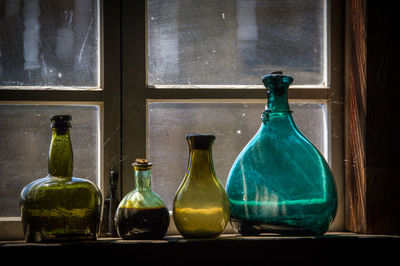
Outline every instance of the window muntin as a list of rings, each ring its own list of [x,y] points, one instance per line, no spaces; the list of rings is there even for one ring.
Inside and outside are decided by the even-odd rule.
[[[148,0],[148,84],[154,86],[175,85],[260,85],[259,77],[273,71],[280,70],[295,77],[294,85],[313,85],[326,86],[326,67],[327,63],[326,52],[326,1],[314,0],[297,1],[289,0],[282,1],[232,0],[215,1],[179,0],[166,1],[160,0]]]
[[[33,86],[38,90],[50,87],[66,87],[86,89],[98,89],[99,85],[99,13],[98,0],[65,0],[61,1],[47,0],[1,0],[0,10],[0,86],[10,86],[17,89],[22,89]]]

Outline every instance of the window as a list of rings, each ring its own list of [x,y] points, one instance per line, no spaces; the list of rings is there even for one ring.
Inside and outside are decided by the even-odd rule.
[[[96,105],[91,105],[51,104],[45,103],[39,104],[31,102],[22,104],[0,104],[0,144],[2,151],[0,163],[1,187],[0,192],[4,199],[0,204],[0,216],[16,217],[20,216],[19,205],[19,194],[22,188],[27,184],[37,179],[47,175],[47,165],[49,146],[51,138],[49,115],[54,114],[71,114],[73,118],[72,141],[74,152],[74,175],[78,177],[85,177],[100,186],[100,157],[99,150],[100,128],[100,106]]]
[[[47,175],[47,160],[51,136],[49,115],[54,114],[71,114],[73,120],[71,134],[75,162],[74,175],[90,179],[106,192],[107,184],[104,180],[104,168],[112,168],[115,162],[119,163],[119,146],[115,145],[113,136],[107,128],[118,128],[113,119],[118,121],[119,103],[115,104],[119,91],[118,80],[112,77],[119,72],[119,63],[108,59],[119,53],[119,49],[107,48],[107,52],[103,52],[107,44],[103,39],[105,33],[113,34],[113,27],[119,28],[118,24],[104,30],[102,22],[110,16],[100,16],[105,4],[100,0],[67,0],[63,1],[45,0],[0,0],[0,147],[0,194],[4,200],[0,206],[0,239],[22,237],[22,226],[20,225],[19,194],[23,186],[34,180]],[[119,131],[115,133],[119,141]]]
[[[124,2],[123,15],[123,56],[125,60],[123,64],[123,140],[123,195],[132,187],[132,180],[126,180],[126,174],[130,169],[130,163],[135,157],[146,155],[154,164],[152,170],[154,190],[163,198],[171,210],[174,195],[186,172],[188,151],[185,135],[189,133],[209,133],[217,135],[213,151],[217,176],[224,185],[234,159],[260,126],[259,118],[266,102],[266,92],[259,77],[273,71],[280,70],[295,77],[295,81],[289,92],[290,103],[298,126],[319,148],[331,165],[336,179],[340,199],[337,218],[331,230],[343,230],[343,171],[342,94],[341,73],[343,58],[341,47],[340,22],[330,15],[339,9],[333,1],[285,1],[231,0],[215,1],[175,0],[171,1],[149,0],[145,3],[129,4]],[[145,29],[138,25],[143,19],[147,22]]]
[[[260,76],[270,69],[278,69],[287,74],[295,76],[295,85],[326,85],[326,1],[258,1],[254,0],[192,1],[184,1],[174,0],[170,1],[154,0],[148,0],[148,84],[156,86],[161,85],[260,85]]]
[[[90,178],[102,188],[104,198],[108,196],[109,185],[108,176],[111,169],[118,171],[120,178],[119,192],[121,197],[133,188],[133,173],[130,165],[136,158],[146,156],[154,163],[152,188],[166,201],[170,211],[174,194],[186,172],[188,152],[185,135],[189,133],[209,133],[217,136],[213,150],[217,174],[223,186],[234,159],[261,124],[259,118],[266,102],[266,92],[260,81],[261,76],[278,69],[296,78],[289,92],[290,104],[299,127],[321,151],[330,163],[336,179],[340,199],[338,213],[333,230],[343,230],[343,182],[342,85],[343,52],[339,44],[343,43],[339,19],[330,15],[340,7],[333,1],[304,0],[300,1],[242,0],[203,1],[193,0],[104,1],[86,0],[51,1],[47,0],[0,0],[0,185],[0,194],[6,199],[0,209],[0,237],[14,237],[5,228],[15,228],[19,221],[18,194],[24,184],[45,175],[49,142],[48,115],[57,112],[70,112],[73,116],[71,131],[75,156],[75,175]]]
[[[91,0],[77,1],[70,0],[64,1],[38,0],[18,1],[2,0],[1,56],[0,71],[0,85],[21,89],[27,86],[32,87],[37,90],[49,87],[55,88],[60,87],[79,87],[87,89],[99,89],[99,40],[98,1]]]
[[[155,164],[152,171],[153,180],[152,185],[154,189],[160,193],[168,206],[171,210],[175,193],[186,172],[188,156],[188,145],[185,139],[185,134],[213,134],[217,137],[213,147],[213,159],[216,172],[222,184],[225,185],[231,166],[239,153],[254,135],[261,125],[260,114],[265,106],[265,100],[240,99],[234,100],[220,100],[216,101],[208,99],[202,100],[177,100],[167,101],[153,100],[148,102],[147,109],[147,153],[149,157]],[[301,129],[328,159],[328,153],[327,132],[327,110],[326,103],[319,101],[296,100],[291,102],[294,119]]]

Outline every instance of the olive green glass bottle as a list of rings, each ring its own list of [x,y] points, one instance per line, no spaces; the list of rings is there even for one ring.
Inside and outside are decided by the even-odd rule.
[[[216,175],[214,168],[212,156],[212,145],[215,139],[215,135],[187,135],[186,138],[188,142],[190,151],[188,167],[187,172],[181,184],[176,193],[173,204],[173,218],[178,231],[186,238],[213,238],[218,237],[224,230],[230,217],[228,196]]]
[[[135,189],[127,194],[123,199],[119,205],[115,215],[115,223],[118,235],[124,239],[160,239],[164,237],[168,229],[170,220],[169,216],[169,212],[165,205],[164,201],[151,189],[151,170],[152,164],[145,159],[136,159],[136,161],[132,164],[135,172]]]
[[[48,169],[48,176],[36,180],[25,186],[21,192],[20,199],[21,214],[25,239],[28,242],[52,242],[82,240],[93,240],[97,238],[102,212],[102,196],[100,191],[95,184],[86,179],[73,177],[73,153],[70,136],[71,120],[71,115],[54,115],[50,117],[52,132],[52,137],[49,154]]]

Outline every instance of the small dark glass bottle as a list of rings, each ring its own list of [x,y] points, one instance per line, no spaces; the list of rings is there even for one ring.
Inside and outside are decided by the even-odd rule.
[[[170,221],[169,212],[165,205],[164,201],[151,189],[151,170],[152,164],[145,159],[137,159],[132,165],[133,165],[135,176],[135,189],[127,194],[122,200],[118,207],[115,216],[115,223],[117,232],[120,237],[124,239],[162,239],[165,235],[168,229]]]
[[[102,204],[102,196],[100,191],[95,184],[86,179],[73,177],[73,153],[70,136],[71,120],[71,115],[54,115],[50,117],[52,132],[52,137],[49,154],[48,169],[48,176],[39,179],[25,186],[21,192],[20,203],[24,234],[26,242],[51,242],[79,240],[93,240],[97,238],[101,218]]]

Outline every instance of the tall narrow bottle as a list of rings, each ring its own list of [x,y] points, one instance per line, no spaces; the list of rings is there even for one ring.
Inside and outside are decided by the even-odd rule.
[[[134,169],[135,176],[135,188],[124,197],[119,205],[115,215],[115,223],[118,235],[124,239],[162,239],[167,232],[170,223],[169,212],[160,196],[151,190],[151,170],[152,164],[146,159],[137,159],[132,165]]]
[[[226,185],[231,207],[231,223],[238,232],[244,235],[255,235],[265,232],[271,232],[283,234],[304,234],[319,235],[325,233],[328,229],[335,216],[337,207],[337,196],[336,187],[332,173],[328,164],[324,158],[308,139],[300,132],[295,123],[288,103],[287,94],[288,87],[293,81],[292,77],[283,75],[280,71],[261,78],[268,89],[268,100],[267,109],[263,112],[261,125],[258,131],[238,156],[231,169]]]
[[[188,142],[190,151],[188,167],[187,172],[181,184],[176,193],[173,204],[173,216],[175,224],[179,232],[186,238],[214,238],[219,236],[224,230],[229,220],[229,204],[228,197],[223,187],[217,177],[214,168],[212,156],[212,145],[215,139],[215,135],[187,135],[186,138]]]
[[[86,179],[73,177],[73,153],[70,134],[71,122],[72,117],[69,115],[54,115],[50,117],[52,132],[52,138],[50,146],[48,166],[48,175],[33,182],[25,186],[21,192],[20,199],[21,215],[26,242],[41,242],[85,240],[93,240],[97,238],[99,229],[102,211],[102,196],[100,191],[95,184]]]

